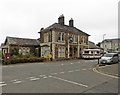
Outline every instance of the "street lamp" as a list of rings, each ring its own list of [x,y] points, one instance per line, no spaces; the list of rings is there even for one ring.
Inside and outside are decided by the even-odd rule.
[[[107,34],[103,34],[103,52],[104,50],[104,39],[106,35]]]

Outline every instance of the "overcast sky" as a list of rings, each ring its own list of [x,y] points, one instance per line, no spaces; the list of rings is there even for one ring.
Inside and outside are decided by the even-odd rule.
[[[75,19],[74,20],[74,26],[87,33],[91,35],[89,38],[89,40],[94,42],[97,43],[102,41],[103,39],[103,34],[106,34],[105,39],[118,38],[118,1],[120,0],[0,0],[0,43],[3,43],[7,35],[8,36],[14,37],[31,38],[35,39],[39,38],[39,36],[38,31],[43,27],[45,28],[56,22],[58,22],[58,18],[62,13],[65,17],[65,23],[67,26],[70,19],[71,18]]]

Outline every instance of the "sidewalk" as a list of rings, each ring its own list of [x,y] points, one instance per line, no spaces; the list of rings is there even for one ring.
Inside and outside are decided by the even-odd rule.
[[[118,73],[118,64],[113,64],[111,65],[105,65],[97,67],[97,70],[100,72],[110,75],[117,76],[118,77],[119,76],[120,78],[120,75]],[[119,63],[119,65],[120,65],[120,64]]]

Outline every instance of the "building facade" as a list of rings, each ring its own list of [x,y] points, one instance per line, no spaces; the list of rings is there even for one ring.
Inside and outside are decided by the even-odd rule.
[[[79,29],[78,30],[75,26],[74,28],[74,20],[72,19],[69,20],[69,25],[65,25],[64,22],[64,17],[62,14],[58,19],[58,23],[55,23],[48,27],[44,29],[45,28],[41,28],[40,33],[39,31],[40,35],[40,40],[41,52],[41,56],[47,55],[50,54],[52,55],[52,59],[54,60],[65,59],[78,58],[82,57],[79,55],[81,55],[81,51],[86,48],[89,48],[88,43],[88,38],[90,35],[84,32]]]
[[[39,55],[40,49],[40,45],[38,44],[40,44],[39,40],[35,39],[20,38],[14,37],[6,37],[6,38],[5,42],[1,45],[2,51],[2,56],[3,58],[6,54],[10,54],[11,56],[15,54],[20,54],[25,55],[30,54],[38,56],[41,56]]]
[[[101,42],[101,48],[105,49],[104,50],[104,51],[113,52],[120,52],[120,38],[118,39],[119,38],[115,39],[105,39],[105,40]]]

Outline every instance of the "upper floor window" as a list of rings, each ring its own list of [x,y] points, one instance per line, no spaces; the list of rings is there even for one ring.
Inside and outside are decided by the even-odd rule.
[[[77,35],[72,34],[71,36],[70,34],[69,41],[71,43],[76,43],[77,41]]]
[[[48,42],[48,33],[44,33],[44,42]]]
[[[62,32],[58,32],[58,41],[60,41],[64,42],[65,38],[65,33]]]
[[[51,42],[52,40],[52,35],[50,31],[48,34],[48,41]]]

